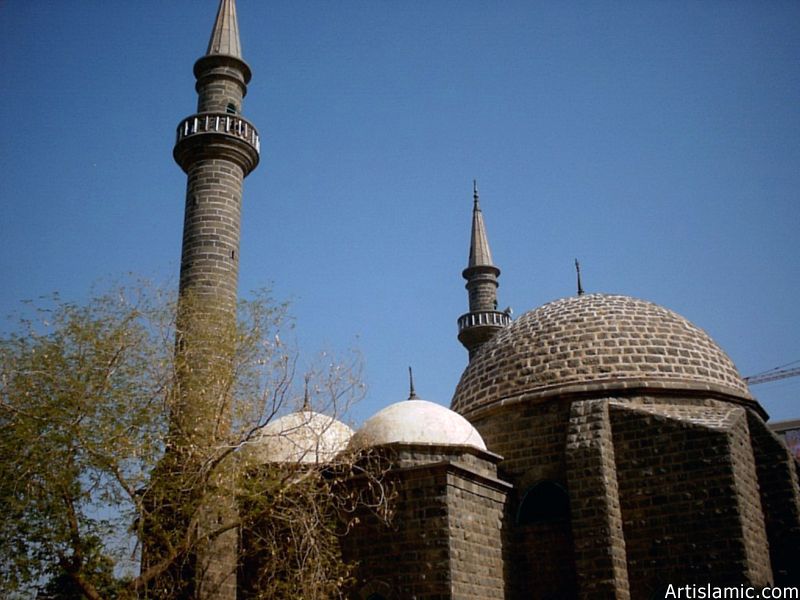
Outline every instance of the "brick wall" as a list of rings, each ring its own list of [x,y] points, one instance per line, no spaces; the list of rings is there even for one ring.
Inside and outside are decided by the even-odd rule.
[[[753,446],[771,558],[776,585],[800,585],[800,487],[798,483],[797,464],[789,451],[777,435],[767,427],[758,415],[748,412],[748,420]]]
[[[198,97],[198,103],[197,112],[228,112],[228,104],[233,104],[237,113],[241,111],[243,98],[245,91],[243,79],[238,69],[234,68],[218,69],[214,71],[213,76],[200,78],[197,85]]]
[[[489,412],[472,421],[490,450],[504,457],[500,467],[501,477],[514,485],[514,490],[510,493],[505,518],[508,525],[504,542],[507,548],[509,598],[575,597],[575,573],[571,525],[569,521],[516,526],[517,512],[524,495],[531,486],[542,480],[554,481],[566,485],[566,461],[565,448],[571,401],[566,399],[547,402],[522,402],[513,406]]]
[[[196,162],[189,167],[186,198],[180,280],[181,291],[191,290],[198,295],[209,296],[228,310],[234,310],[237,296],[238,260],[240,237],[241,203],[243,172],[240,166],[226,160],[208,158]]]
[[[471,419],[491,451],[505,456],[499,467],[501,475],[515,486],[507,504],[505,541],[511,575],[508,598],[544,597],[548,594],[575,597],[574,580],[585,581],[587,570],[580,553],[592,564],[619,543],[604,533],[614,528],[598,522],[594,526],[611,540],[607,550],[596,547],[598,538],[581,520],[581,510],[591,506],[614,507],[613,478],[618,478],[618,500],[624,524],[621,538],[631,597],[646,597],[661,584],[677,581],[745,581],[759,584],[771,581],[773,565],[776,581],[796,581],[800,551],[800,496],[794,464],[779,440],[765,428],[758,414],[738,405],[695,394],[670,396],[665,389],[658,395],[621,397],[596,400],[611,405],[609,429],[597,404],[592,417],[574,414],[573,402],[586,402],[566,396],[547,399],[535,393],[517,398],[514,402],[477,412]],[[569,522],[514,526],[517,508],[528,487],[541,480],[560,482],[569,489],[572,514]],[[594,551],[580,546],[582,538],[593,539]],[[604,507],[599,513],[606,519],[614,517]],[[595,588],[589,598],[603,594]]]
[[[506,574],[504,570],[503,550],[501,540],[504,524],[503,520],[506,497],[506,489],[488,484],[482,479],[474,477],[471,473],[459,469],[448,473],[447,483],[448,525],[452,598],[465,600],[504,599]]]
[[[472,275],[466,286],[468,291],[469,307],[469,311],[496,310],[496,304],[498,283],[493,271]]]
[[[462,447],[448,447],[398,444],[382,447],[393,466],[388,478],[397,495],[393,503],[394,512],[391,524],[386,525],[366,511],[361,516],[361,521],[342,542],[345,559],[359,561],[358,581],[353,592],[353,598],[364,598],[373,590],[380,590],[383,595],[392,599],[442,600],[446,599],[475,600],[504,598],[504,578],[501,540],[505,499],[508,486],[494,477],[496,457],[474,450],[465,451]]]
[[[621,491],[618,487],[615,450],[613,442],[607,401],[603,399],[576,401],[572,403],[567,440],[567,479],[569,490],[578,592],[578,599],[625,599],[644,597],[636,594],[631,595],[626,560],[626,540],[623,534],[623,519],[620,506]]]
[[[659,404],[626,400],[611,402],[611,417],[631,595],[643,599],[667,583],[740,583],[767,584],[771,579],[764,525],[744,409],[711,401],[694,406]]]

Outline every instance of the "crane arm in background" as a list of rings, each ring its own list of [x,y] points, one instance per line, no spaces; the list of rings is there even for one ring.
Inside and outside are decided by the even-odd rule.
[[[792,364],[800,363],[800,361],[795,361],[758,374],[757,374],[743,378],[748,385],[755,385],[797,376],[800,376],[800,367],[791,367]]]

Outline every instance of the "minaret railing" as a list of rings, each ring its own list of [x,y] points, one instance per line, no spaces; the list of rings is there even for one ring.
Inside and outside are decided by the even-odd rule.
[[[239,116],[226,113],[200,113],[186,118],[178,125],[176,144],[187,138],[198,134],[213,133],[226,135],[243,140],[260,153],[260,137],[254,126],[247,120]]]
[[[462,315],[458,320],[458,328],[459,332],[467,328],[484,326],[505,327],[511,323],[511,317],[507,312],[493,311],[474,311]]]

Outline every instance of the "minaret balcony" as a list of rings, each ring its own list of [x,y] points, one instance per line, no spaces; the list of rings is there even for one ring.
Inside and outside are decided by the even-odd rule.
[[[189,116],[178,126],[176,144],[190,136],[206,133],[215,133],[229,135],[242,139],[252,146],[260,154],[260,138],[254,126],[242,117],[225,113],[203,113]]]
[[[503,328],[507,326],[511,323],[511,317],[509,313],[497,311],[474,311],[462,315],[458,320],[458,328],[459,332],[469,328],[478,327],[492,327]]]
[[[221,152],[229,158],[241,164],[246,176],[259,162],[260,146],[260,138],[257,130],[250,122],[238,115],[225,113],[199,113],[186,118],[178,125],[174,155],[176,160],[186,171],[193,156],[204,148],[212,154]]]

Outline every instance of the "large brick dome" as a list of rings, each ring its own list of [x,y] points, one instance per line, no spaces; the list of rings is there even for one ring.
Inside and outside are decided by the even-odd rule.
[[[710,391],[750,400],[748,389],[731,360],[705,332],[674,312],[649,302],[625,296],[600,294],[592,294],[557,300],[525,314],[484,345],[464,372],[454,394],[451,408],[465,415],[483,407],[513,401],[523,394],[543,397],[572,392],[588,392],[592,390],[659,389]]]

